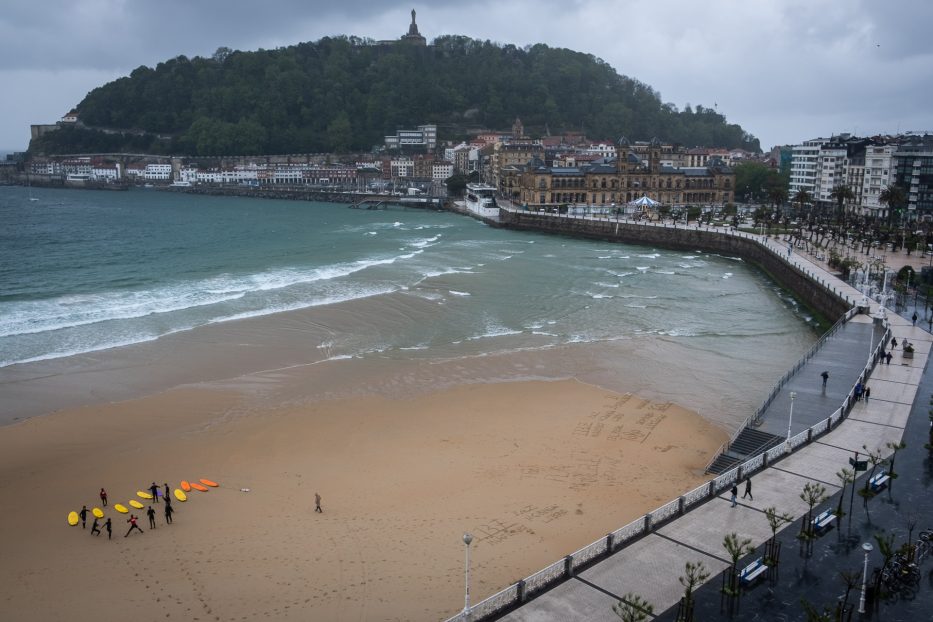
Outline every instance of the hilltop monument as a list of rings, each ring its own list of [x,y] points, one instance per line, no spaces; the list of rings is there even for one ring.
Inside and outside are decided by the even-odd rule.
[[[411,23],[407,33],[401,37],[400,41],[422,46],[427,46],[426,38],[421,35],[416,24],[416,12],[413,8],[411,11]]]

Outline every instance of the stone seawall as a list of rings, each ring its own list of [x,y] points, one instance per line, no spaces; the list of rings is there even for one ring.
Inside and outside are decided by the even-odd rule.
[[[499,226],[519,230],[524,230],[688,251],[700,250],[707,252],[740,257],[763,270],[780,285],[792,292],[804,303],[831,323],[846,313],[853,306],[832,285],[824,283],[785,260],[783,252],[761,244],[756,236],[716,229],[690,228],[588,218],[579,218],[502,209],[499,215]]]

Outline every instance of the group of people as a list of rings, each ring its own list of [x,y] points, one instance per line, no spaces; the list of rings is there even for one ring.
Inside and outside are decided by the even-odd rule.
[[[164,514],[166,524],[172,524],[174,511],[171,501],[169,483],[164,483],[164,496],[157,483],[153,482],[149,488],[154,503],[158,503],[160,495],[164,498]],[[108,517],[105,522],[101,523],[99,518],[95,516],[92,524],[91,535],[101,535],[102,526],[108,532],[108,540],[112,538],[112,520]],[[139,518],[131,513],[126,521],[130,526],[124,537],[128,537],[133,530],[144,533],[137,523]],[[150,529],[156,529],[156,512],[150,504],[146,512],[149,522]],[[89,510],[85,504],[78,514],[83,529],[86,529],[86,521]],[[108,495],[105,488],[101,488],[99,494],[102,506],[107,508],[108,502]]]

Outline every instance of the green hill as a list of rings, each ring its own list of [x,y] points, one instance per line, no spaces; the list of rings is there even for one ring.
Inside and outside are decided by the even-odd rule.
[[[688,146],[737,147],[758,150],[758,140],[710,108],[683,109],[664,103],[650,86],[624,76],[595,56],[541,45],[521,48],[447,35],[428,47],[403,44],[381,44],[350,37],[328,38],[278,49],[247,52],[220,50],[211,58],[178,56],[152,68],[141,66],[128,75],[91,91],[77,107],[83,127],[48,133],[30,145],[33,152],[140,151],[202,155],[338,152],[369,149],[398,128],[436,122],[441,139],[459,139],[471,128],[507,129],[518,116],[531,136],[581,130],[589,137],[611,139],[623,134],[634,139],[658,138]]]

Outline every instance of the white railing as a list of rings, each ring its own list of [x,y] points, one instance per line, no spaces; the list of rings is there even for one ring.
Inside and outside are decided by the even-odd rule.
[[[756,471],[763,466],[764,462],[764,454],[759,454],[754,456],[742,464],[742,470],[743,474],[747,474]]]
[[[660,523],[677,514],[680,507],[680,499],[676,499],[649,513],[650,523],[653,526]]]
[[[738,481],[738,468],[734,468],[720,475],[713,480],[712,489],[713,494],[716,494],[720,491],[730,486]]]
[[[608,549],[608,542],[606,537],[604,537],[575,552],[571,555],[572,561],[572,568],[576,569],[584,565],[590,561],[606,553]]]
[[[486,616],[491,615],[508,607],[518,601],[519,597],[519,583],[511,585],[498,593],[482,601],[475,606],[471,608],[470,620],[479,620]]]
[[[710,484],[707,482],[683,495],[684,505],[684,510],[685,510],[702,501],[706,500],[709,496]]]
[[[540,590],[555,581],[561,578],[565,575],[565,561],[561,559],[525,579],[525,589],[527,594],[532,594]]]
[[[636,538],[645,532],[645,521],[643,516],[620,528],[612,532],[613,540],[616,547]]]

